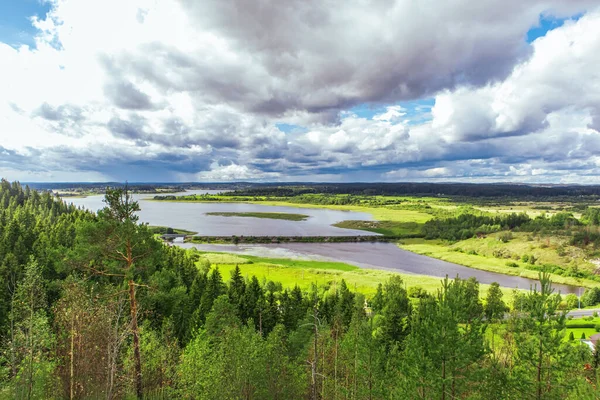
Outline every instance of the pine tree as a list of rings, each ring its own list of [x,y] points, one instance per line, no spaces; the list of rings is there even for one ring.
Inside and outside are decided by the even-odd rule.
[[[509,323],[510,330],[515,334],[515,374],[512,386],[516,392],[523,396],[537,399],[552,398],[560,398],[566,395],[577,381],[568,377],[579,368],[576,358],[577,352],[573,351],[572,345],[568,342],[564,342],[566,323],[566,313],[557,310],[561,301],[560,296],[553,294],[552,284],[548,274],[540,272],[540,291],[536,287],[525,296],[523,312],[514,313]]]
[[[237,308],[237,315],[241,320],[245,320],[243,300],[246,289],[246,285],[243,277],[242,277],[239,265],[236,264],[235,270],[231,272],[231,278],[229,284],[228,294],[230,303]]]
[[[504,316],[504,314],[508,309],[506,305],[502,299],[503,294],[497,282],[493,282],[490,286],[486,299],[484,310],[486,318],[490,321],[494,321],[501,320]]]
[[[126,186],[122,189],[113,189],[107,188],[104,201],[108,206],[98,212],[98,220],[79,223],[77,234],[78,244],[75,258],[79,260],[79,264],[83,270],[92,274],[113,279],[120,279],[127,285],[129,294],[132,341],[135,374],[134,378],[136,395],[140,400],[143,396],[142,370],[139,346],[138,313],[138,301],[136,295],[137,290],[154,270],[156,263],[153,258],[161,255],[161,244],[155,240],[146,225],[137,224],[138,217],[135,213],[140,210],[139,205],[132,197]]]

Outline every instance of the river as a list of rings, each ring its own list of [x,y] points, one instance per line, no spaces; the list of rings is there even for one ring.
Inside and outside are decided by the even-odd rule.
[[[528,289],[537,284],[539,289],[539,282],[534,280],[521,277],[501,274],[475,269],[417,254],[404,250],[392,243],[298,243],[247,245],[217,245],[207,244],[177,243],[177,245],[186,248],[194,247],[202,251],[237,253],[267,257],[338,261],[365,268],[378,269],[401,273],[435,276],[443,278],[447,275],[451,278],[458,276],[462,278],[475,277],[480,283],[489,284],[497,281],[502,287]],[[554,284],[554,289],[564,294],[571,293],[578,294],[579,288],[574,286]]]
[[[140,195],[134,194],[133,198],[139,201],[141,210],[138,214],[141,222],[145,222],[151,225],[172,227],[196,232],[200,235],[223,236],[241,235],[248,236],[333,236],[356,235],[375,235],[366,231],[338,228],[331,225],[344,220],[373,220],[369,213],[313,208],[302,208],[242,203],[227,203],[223,202],[205,203],[158,201],[149,201],[154,196],[146,194]],[[303,221],[296,221],[242,217],[230,217],[205,215],[209,212],[272,212],[306,214],[310,217]],[[97,195],[79,198],[65,198],[66,202],[95,211],[104,207],[103,195]],[[217,191],[198,190],[186,192],[185,194],[219,193]]]
[[[372,220],[372,216],[367,213],[311,208],[301,208],[238,203],[191,203],[160,201],[149,201],[152,195],[133,195],[140,204],[140,221],[153,225],[166,226],[194,231],[201,235],[230,236],[230,235],[317,236],[370,235],[365,231],[337,228],[330,225],[343,220]],[[391,243],[296,243],[257,245],[217,245],[178,243],[182,247],[195,247],[202,250],[241,253],[268,257],[313,259],[339,261],[365,268],[381,269],[395,272],[436,276],[442,278],[447,275],[452,278],[458,275],[462,278],[474,277],[482,283],[498,282],[501,286],[509,288],[528,288],[539,282],[530,279],[479,270],[408,252]],[[206,212],[278,212],[299,213],[309,215],[306,221],[294,221],[237,217],[207,216]],[[65,201],[96,211],[104,206],[102,194],[83,198],[66,198]],[[578,287],[563,285],[554,285],[557,291],[564,293],[578,293]],[[190,191],[185,194],[218,193],[215,191]]]

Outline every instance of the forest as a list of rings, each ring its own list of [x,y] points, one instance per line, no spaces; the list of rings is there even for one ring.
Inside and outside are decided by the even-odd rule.
[[[435,293],[409,290],[398,275],[381,284],[370,298],[349,288],[343,280],[302,290],[252,276],[244,276],[237,267],[229,277],[195,253],[158,241],[150,228],[138,220],[139,205],[124,186],[105,190],[105,208],[96,214],[67,205],[58,197],[3,180],[0,184],[0,337],[0,398],[15,399],[506,399],[593,399],[599,396],[600,353],[575,339],[566,339],[567,315],[560,307],[563,297],[554,291],[548,273],[541,271],[539,285],[528,292],[514,293],[509,303],[496,283],[481,300],[477,280],[443,279]],[[479,225],[525,227],[533,221],[517,215],[488,220],[466,218],[449,225],[464,224],[463,230]],[[444,222],[432,223],[428,232],[445,231]]]

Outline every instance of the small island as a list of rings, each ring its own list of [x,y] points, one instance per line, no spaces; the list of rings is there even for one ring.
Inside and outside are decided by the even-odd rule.
[[[205,215],[215,216],[234,217],[243,217],[262,218],[283,220],[298,221],[303,221],[309,218],[308,215],[292,213],[263,212],[209,212]]]

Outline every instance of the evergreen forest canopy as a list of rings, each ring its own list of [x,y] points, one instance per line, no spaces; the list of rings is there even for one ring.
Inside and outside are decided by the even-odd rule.
[[[479,284],[473,279],[442,280],[437,293],[408,293],[399,275],[380,285],[372,299],[350,290],[343,280],[324,287],[283,289],[276,283],[243,276],[238,267],[230,277],[225,277],[196,253],[156,241],[148,227],[137,220],[138,205],[124,188],[106,190],[106,207],[96,214],[68,206],[58,198],[2,179],[0,186],[0,339],[0,398],[33,399],[137,398],[242,399],[536,399],[597,399],[599,356],[577,340],[565,340],[566,315],[558,309],[562,296],[553,292],[547,275],[540,274],[540,286],[526,294],[517,294],[509,313],[498,285],[493,285],[483,303],[479,297]],[[526,223],[518,219],[500,223]]]

